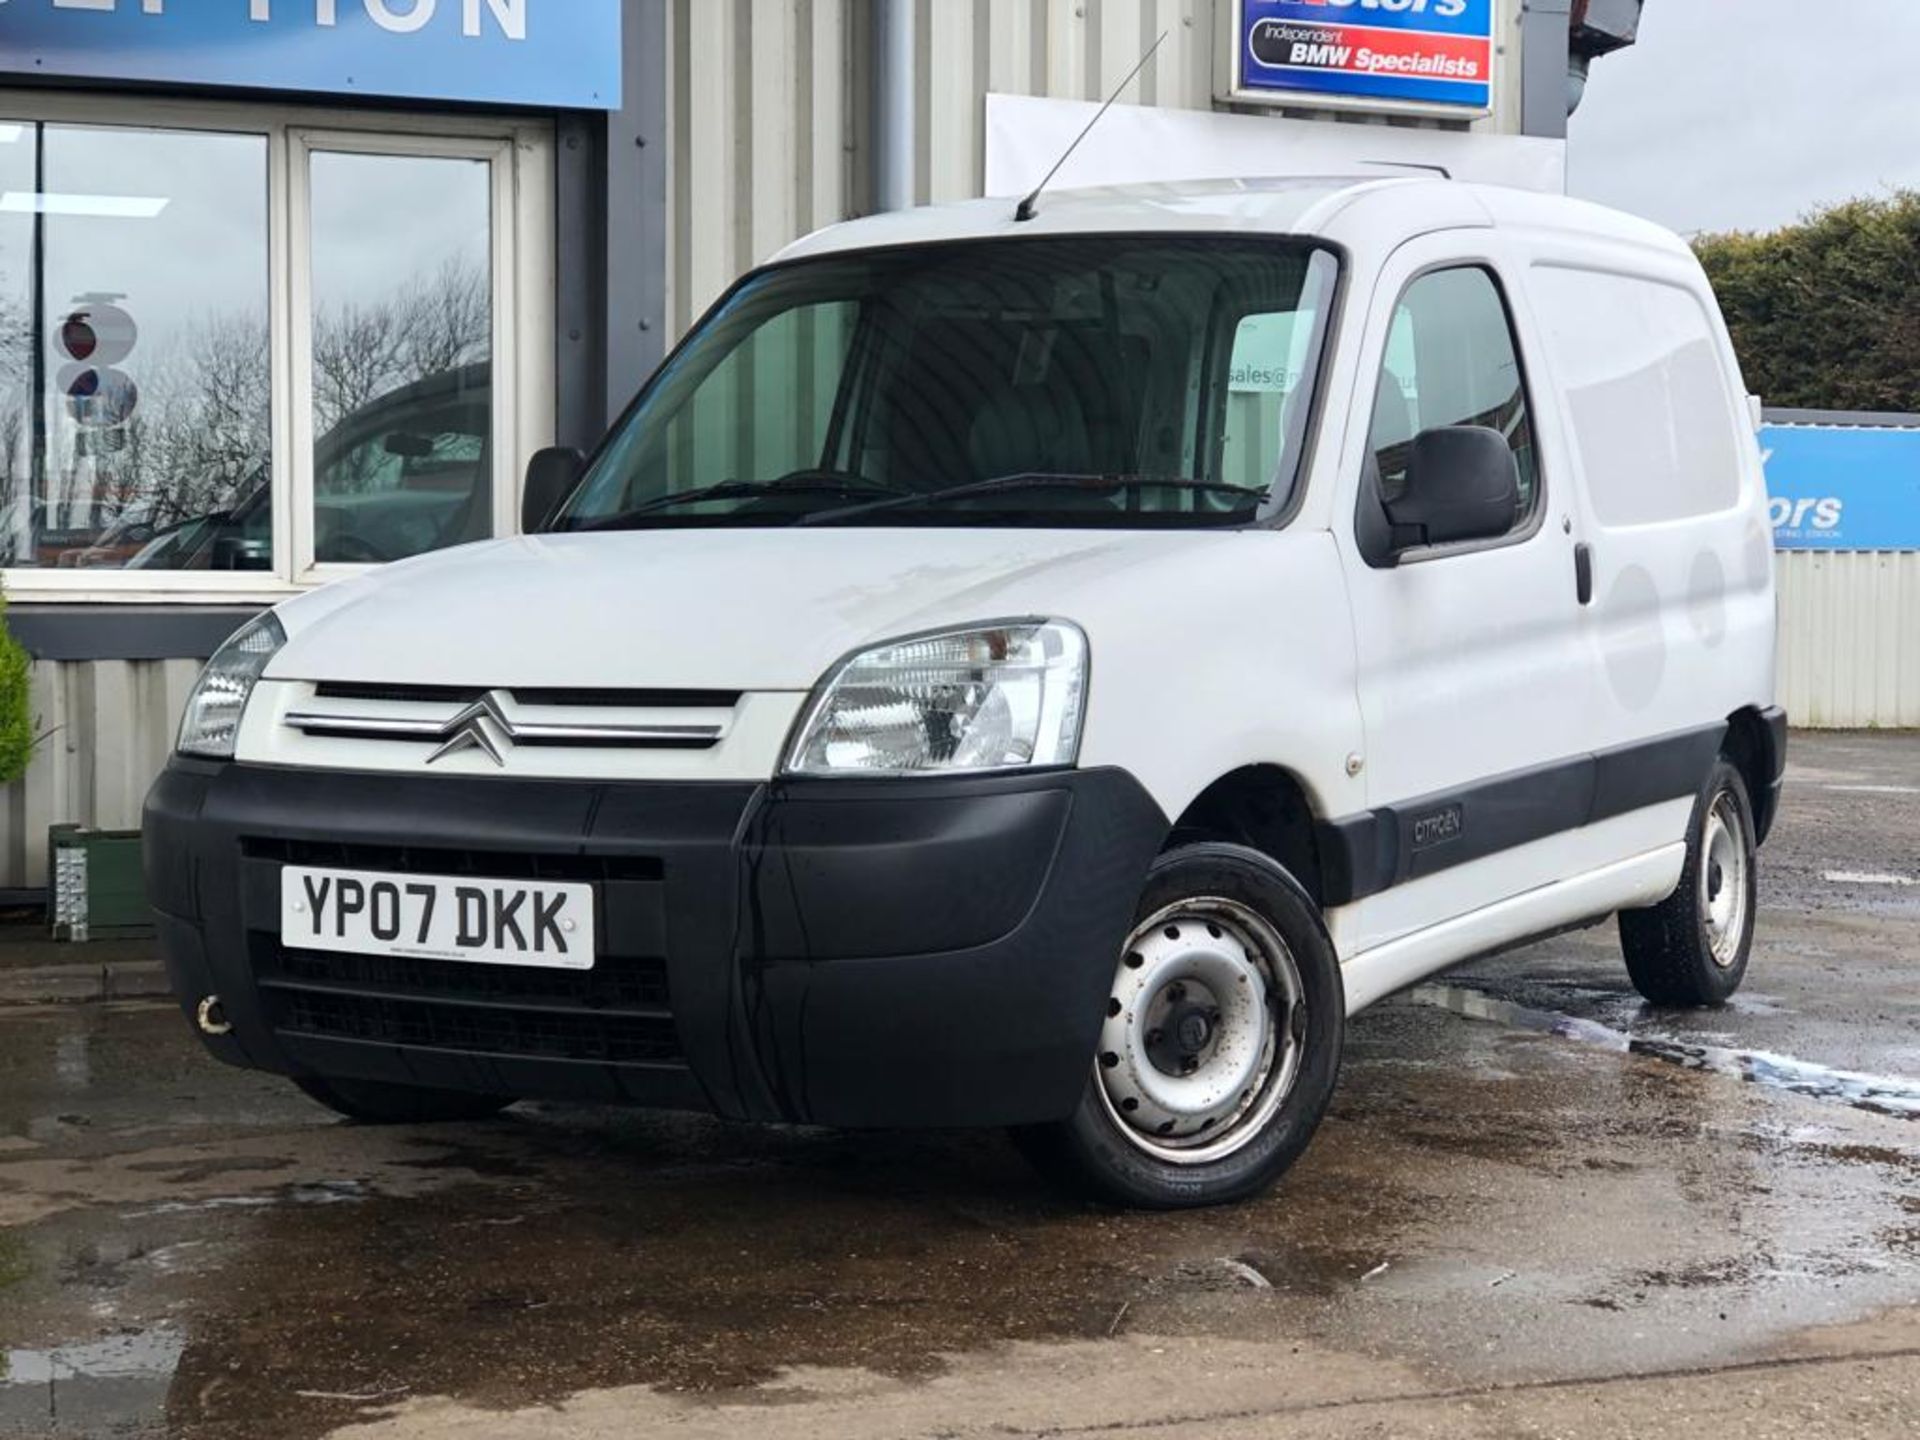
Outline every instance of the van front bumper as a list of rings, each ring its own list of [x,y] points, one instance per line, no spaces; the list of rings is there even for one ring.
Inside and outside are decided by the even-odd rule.
[[[145,871],[172,986],[190,1017],[205,996],[219,996],[232,1033],[201,1038],[224,1061],[292,1076],[349,1076],[528,1098],[579,1099],[710,1110],[726,1117],[850,1126],[1019,1124],[1062,1118],[1076,1105],[1094,1055],[1112,975],[1148,865],[1168,834],[1168,820],[1130,774],[1108,769],[953,779],[611,784],[402,776],[176,760],[153,786],[145,813]],[[280,868],[290,863],[434,874],[580,879],[594,885],[600,955],[588,973],[286,951],[279,936]]]

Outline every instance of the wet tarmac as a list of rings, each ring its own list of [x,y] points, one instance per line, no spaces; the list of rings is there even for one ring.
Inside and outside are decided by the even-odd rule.
[[[1787,810],[1763,861],[1762,931],[1746,990],[1725,1011],[1650,1012],[1629,989],[1608,927],[1474,964],[1357,1019],[1334,1111],[1307,1157],[1273,1196],[1245,1207],[1175,1217],[1111,1213],[1055,1198],[996,1135],[848,1135],[579,1108],[523,1106],[488,1124],[379,1130],[335,1123],[284,1084],[206,1061],[169,1005],[132,1003],[0,1008],[0,1433],[221,1437],[1010,1433],[1651,1434],[1644,1416],[1749,1417],[1742,1434],[1912,1434],[1920,1385],[1920,885],[1920,755],[1920,737],[1798,737]]]

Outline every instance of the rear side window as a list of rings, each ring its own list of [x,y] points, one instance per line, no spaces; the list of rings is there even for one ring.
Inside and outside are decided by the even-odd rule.
[[[1706,311],[1691,291],[1657,281],[1569,267],[1541,266],[1533,271],[1530,284],[1558,378],[1566,393],[1571,422],[1596,517],[1606,527],[1627,527],[1720,512],[1739,503],[1741,464],[1727,379]]]
[[[1470,425],[1495,429],[1507,438],[1519,470],[1520,499],[1514,529],[1525,528],[1533,514],[1539,484],[1530,412],[1515,340],[1504,298],[1492,274],[1480,267],[1462,267],[1429,272],[1411,283],[1396,305],[1375,398],[1369,448],[1380,498],[1391,501],[1402,492],[1413,438],[1433,428]]]

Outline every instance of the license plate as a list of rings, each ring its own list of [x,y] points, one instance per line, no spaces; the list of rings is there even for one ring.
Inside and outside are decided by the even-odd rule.
[[[588,884],[400,874],[288,866],[281,871],[281,942],[291,948],[580,970],[592,969],[595,955],[592,887]]]

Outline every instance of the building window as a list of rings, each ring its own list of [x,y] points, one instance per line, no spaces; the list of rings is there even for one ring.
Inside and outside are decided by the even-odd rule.
[[[0,565],[18,598],[272,595],[360,568],[510,531],[522,457],[549,438],[551,355],[543,232],[551,228],[547,127],[158,103],[150,124],[136,101],[0,96]]]
[[[380,563],[487,537],[493,530],[491,362],[492,352],[491,167],[485,159],[314,150],[310,155],[312,280],[310,313],[314,560],[322,565]]]
[[[1,123],[0,212],[0,562],[17,569],[160,571],[273,568],[271,524],[261,524],[251,547],[215,541],[242,528],[249,509],[269,517],[273,482],[269,336],[268,146],[264,136],[81,125]]]

